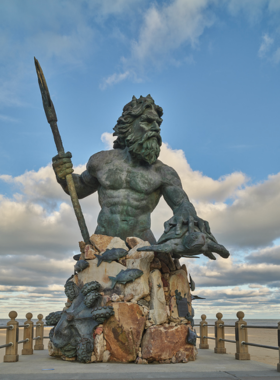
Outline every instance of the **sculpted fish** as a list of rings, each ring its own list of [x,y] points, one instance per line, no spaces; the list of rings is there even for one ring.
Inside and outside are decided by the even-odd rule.
[[[113,289],[117,282],[118,283],[125,284],[128,282],[133,281],[143,275],[143,271],[142,271],[138,269],[128,269],[126,270],[121,270],[116,277],[113,277],[109,276],[109,278],[112,282],[112,286],[111,289]]]
[[[189,276],[190,278],[190,282],[189,283],[191,291],[194,291],[195,289],[195,283],[192,278],[190,274]]]
[[[89,265],[89,263],[85,260],[81,260],[77,261],[77,262],[74,267],[75,271],[79,273],[80,272],[87,268]]]
[[[95,254],[96,258],[97,257],[98,261],[97,268],[103,261],[107,262],[111,263],[111,262],[119,259],[127,255],[128,251],[122,248],[112,248],[114,249],[107,250],[101,255]]]

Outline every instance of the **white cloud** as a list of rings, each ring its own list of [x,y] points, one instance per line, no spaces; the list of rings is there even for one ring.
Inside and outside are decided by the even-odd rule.
[[[116,137],[113,136],[113,133],[110,133],[106,132],[101,135],[101,141],[105,144],[105,148],[108,149],[106,150],[113,149],[113,143],[116,138]]]
[[[198,44],[198,39],[201,35],[206,27],[210,27],[214,22],[214,18],[212,14],[206,12],[209,1],[205,0],[176,0],[168,4],[164,4],[160,7],[153,4],[144,15],[144,21],[140,31],[138,41],[134,41],[132,45],[132,56],[135,61],[142,63],[157,63],[162,57],[167,55],[172,51],[177,49],[183,44],[188,44],[194,47]]]
[[[269,51],[274,41],[275,40],[268,35],[269,34],[264,34],[262,38],[262,42],[258,52],[258,54],[260,58],[264,58]]]
[[[99,87],[103,90],[107,88],[107,87],[113,85],[122,81],[126,79],[131,75],[129,71],[125,71],[127,72],[121,73],[119,74],[115,73],[107,78],[106,79],[105,78],[103,82]]]

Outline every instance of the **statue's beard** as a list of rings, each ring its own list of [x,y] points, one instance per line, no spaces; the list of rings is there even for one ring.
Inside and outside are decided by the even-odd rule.
[[[132,157],[146,162],[151,165],[155,163],[160,153],[160,147],[162,143],[161,137],[159,133],[153,131],[149,131],[143,136],[141,140],[137,140],[132,134],[127,137],[126,141],[126,145]]]

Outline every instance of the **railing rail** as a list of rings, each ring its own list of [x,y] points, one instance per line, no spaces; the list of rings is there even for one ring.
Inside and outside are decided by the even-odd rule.
[[[245,315],[241,310],[236,314],[238,318],[234,325],[226,324],[222,321],[223,314],[219,313],[216,314],[217,319],[214,325],[211,325],[207,323],[205,314],[201,315],[201,321],[199,324],[195,324],[195,326],[200,326],[200,334],[196,336],[200,339],[199,349],[209,349],[208,339],[215,340],[214,352],[219,354],[226,352],[225,342],[230,343],[235,343],[236,347],[235,360],[250,360],[250,355],[248,351],[248,346],[252,346],[257,347],[268,349],[277,350],[279,351],[279,362],[277,365],[277,371],[280,372],[280,322],[278,322],[278,327],[276,326],[247,325],[247,323],[243,319]],[[248,342],[248,334],[247,329],[254,329],[253,328],[260,329],[258,328],[278,330],[278,346],[270,346],[253,343]],[[225,328],[235,328],[235,340],[225,339]],[[208,326],[215,326],[215,337],[208,337]]]
[[[279,350],[279,347],[274,346],[270,346],[257,344],[246,342],[241,342],[242,345],[246,345],[251,346],[259,347],[268,349]]]

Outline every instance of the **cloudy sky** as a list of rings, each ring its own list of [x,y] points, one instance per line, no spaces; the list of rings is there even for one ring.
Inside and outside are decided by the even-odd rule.
[[[78,253],[79,230],[69,200],[55,180],[50,163],[56,152],[50,128],[45,119],[33,59],[35,55],[43,68],[58,117],[58,123],[65,148],[72,152],[76,173],[82,172],[89,157],[94,153],[112,147],[112,130],[126,103],[134,96],[151,94],[164,111],[162,130],[163,144],[160,159],[178,171],[186,191],[201,217],[209,221],[213,233],[231,252],[230,259],[213,261],[203,258],[185,262],[197,285],[195,293],[208,298],[195,304],[196,316],[204,313],[212,319],[219,310],[228,318],[234,318],[237,310],[243,310],[248,318],[279,318],[280,256],[280,193],[279,134],[280,2],[276,0],[115,0],[75,1],[1,0],[0,5],[0,122],[1,128],[0,151],[0,250],[1,257],[0,278],[0,318],[6,318],[9,311],[15,308],[21,318],[28,312],[47,314],[64,306],[63,284],[73,270],[72,254]],[[99,207],[96,194],[81,201],[90,233],[94,233]],[[157,238],[163,233],[163,224],[172,214],[162,200],[152,216],[152,228]]]

